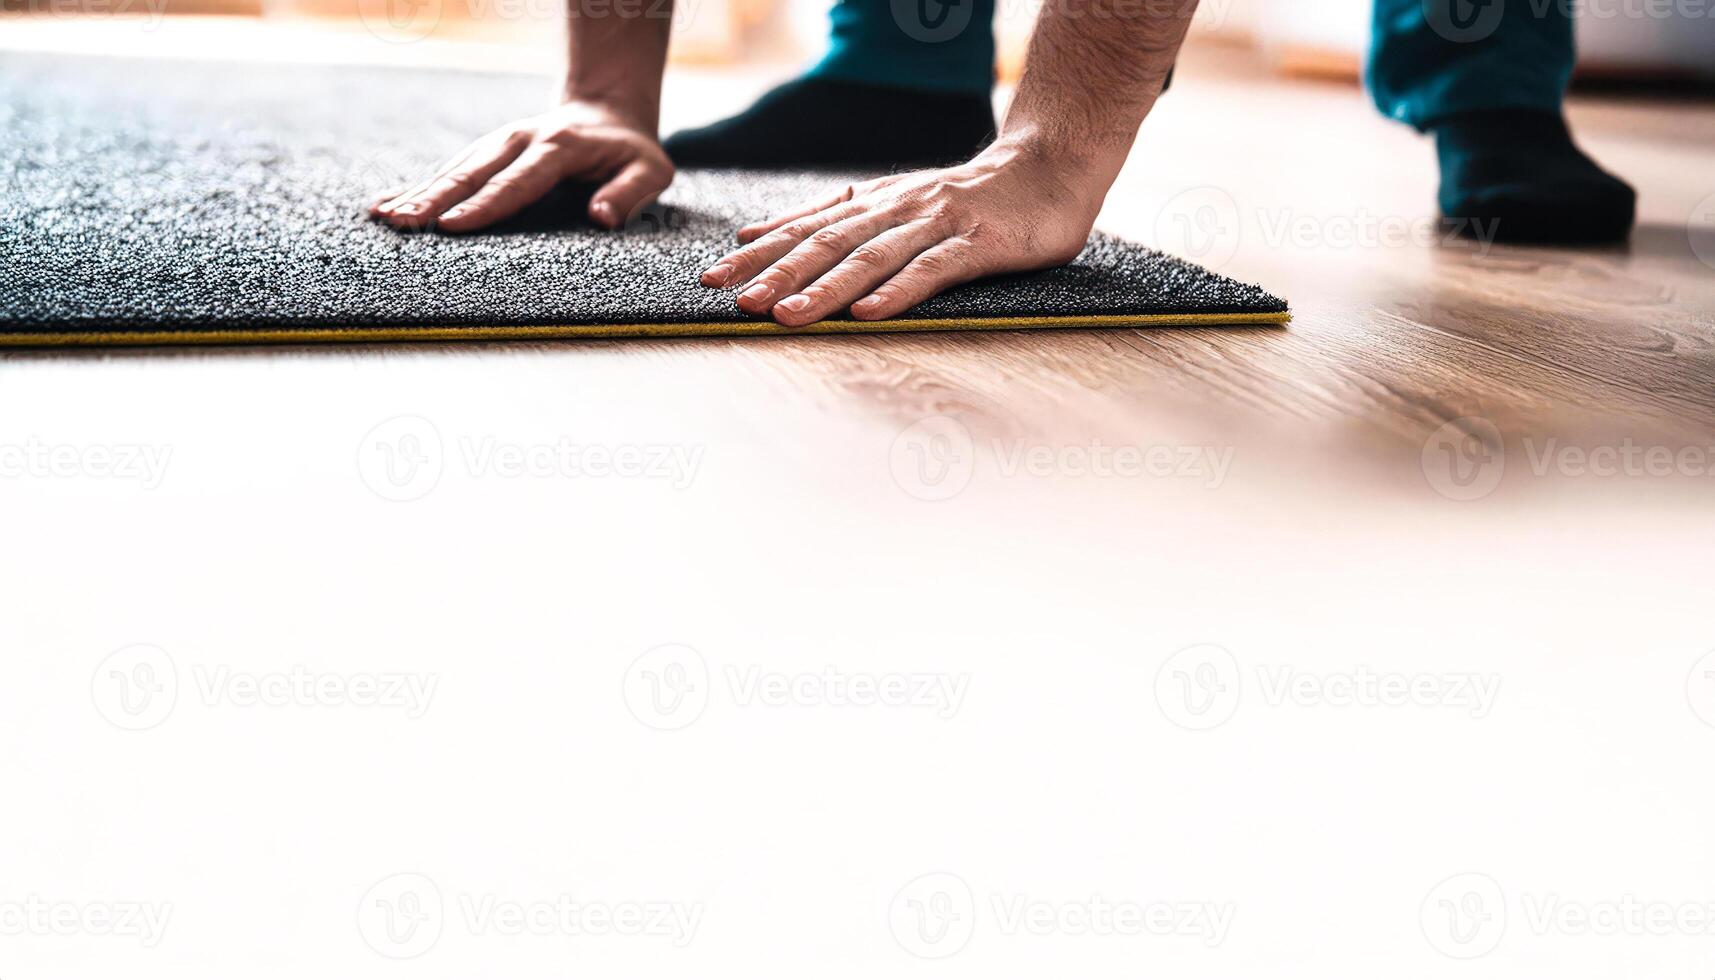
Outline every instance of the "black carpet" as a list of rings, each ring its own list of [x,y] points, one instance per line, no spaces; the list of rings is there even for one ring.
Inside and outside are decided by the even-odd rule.
[[[541,79],[442,72],[283,67],[7,54],[0,64],[0,343],[76,334],[124,343],[124,336],[187,330],[209,338],[251,331],[453,327],[480,336],[487,327],[637,325],[636,333],[680,332],[662,326],[702,324],[701,332],[749,332],[753,320],[734,306],[734,291],[700,287],[698,273],[731,248],[736,227],[826,189],[838,178],[825,173],[685,172],[662,201],[622,233],[603,232],[585,223],[577,189],[569,188],[494,232],[457,237],[402,233],[367,219],[363,210],[377,191],[414,177],[487,130],[542,104],[547,89]],[[1098,235],[1070,268],[975,283],[934,299],[902,320],[1136,316],[1283,315],[1287,305],[1265,292],[1140,247]]]

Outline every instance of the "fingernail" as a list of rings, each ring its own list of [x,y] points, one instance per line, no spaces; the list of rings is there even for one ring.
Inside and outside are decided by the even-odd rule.
[[[764,302],[773,295],[773,289],[769,284],[759,283],[742,292],[739,299],[757,302]]]
[[[441,215],[441,219],[444,220],[457,218],[466,213],[467,209],[462,206],[458,206],[449,210]]]
[[[730,284],[733,271],[731,265],[717,264],[704,272],[703,277],[705,281],[720,287],[724,287]]]
[[[796,294],[788,297],[780,302],[776,307],[791,313],[797,313],[802,311],[810,305],[810,298],[801,294]]]
[[[595,203],[592,207],[592,211],[598,220],[608,224],[614,224],[614,208],[612,204],[605,201]]]
[[[418,210],[418,205],[412,201],[395,206],[392,210],[397,213],[403,213],[407,214],[414,213]]]

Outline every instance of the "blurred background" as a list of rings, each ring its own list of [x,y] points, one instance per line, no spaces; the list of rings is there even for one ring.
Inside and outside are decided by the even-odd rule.
[[[266,30],[270,46],[254,56],[290,60],[432,63],[547,70],[559,59],[560,0],[0,0],[0,44],[13,48],[108,47],[116,53],[143,49],[162,54],[221,54],[220,37]],[[1246,51],[1274,71],[1357,82],[1369,19],[1369,0],[1201,0],[1191,43]],[[1701,2],[1655,3],[1648,0],[1571,0],[1580,12],[1581,76],[1608,81],[1682,83],[1715,77],[1715,6]],[[791,67],[814,58],[821,51],[828,0],[679,0],[675,12],[674,63],[704,67]],[[1040,0],[1003,0],[997,19],[1002,81],[1015,79]]]

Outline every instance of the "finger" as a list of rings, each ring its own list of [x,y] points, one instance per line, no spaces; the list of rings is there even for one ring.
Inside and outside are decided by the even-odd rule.
[[[425,226],[459,203],[475,194],[524,152],[529,137],[520,134],[520,138],[505,140],[498,144],[488,144],[475,148],[460,161],[445,169],[440,175],[385,209],[383,214],[391,223]]]
[[[589,208],[590,218],[608,229],[618,229],[641,207],[656,197],[670,185],[675,175],[672,167],[660,160],[640,158],[630,162],[592,196]]]
[[[759,274],[737,298],[739,308],[756,315],[767,314],[777,301],[795,293],[845,260],[855,249],[898,224],[900,219],[891,211],[871,211],[837,222],[811,234],[787,254]]]
[[[542,198],[560,181],[567,165],[563,149],[535,143],[508,166],[490,179],[479,191],[441,215],[438,226],[442,230],[456,233],[480,229],[510,217]]]
[[[382,205],[396,198],[406,190],[409,185],[396,185],[374,196],[369,207],[369,212],[372,216],[378,214]]]
[[[851,306],[851,314],[859,320],[879,320],[895,316],[956,285],[978,278],[987,273],[978,251],[967,239],[953,237],[916,256],[900,273]]]
[[[764,235],[775,230],[788,222],[815,214],[851,200],[854,194],[853,185],[848,185],[841,190],[827,197],[797,207],[767,219],[744,226],[737,232],[737,240],[742,244],[749,244]]]
[[[814,232],[784,256],[759,273],[739,295],[736,301],[742,310],[754,314],[767,314],[779,300],[796,293],[837,266],[857,249],[898,225],[904,217],[890,209],[863,212]]]
[[[746,246],[725,256],[703,273],[701,281],[705,286],[724,287],[746,282],[794,249],[800,242],[824,228],[860,212],[861,206],[848,202],[814,214],[793,220]]]
[[[386,195],[386,199],[372,206],[372,213],[381,214],[390,210],[393,205],[403,203],[413,194],[428,187],[442,174],[460,165],[487,142],[485,138],[463,149],[446,162],[434,168],[430,176],[419,181],[408,183],[392,190]]]
[[[787,296],[773,307],[773,316],[782,325],[797,327],[821,320],[846,308],[900,271],[917,256],[944,240],[946,232],[925,219],[893,228],[861,244],[833,269],[799,292]]]

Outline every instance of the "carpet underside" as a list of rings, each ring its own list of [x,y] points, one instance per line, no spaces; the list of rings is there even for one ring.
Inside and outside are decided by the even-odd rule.
[[[969,284],[878,324],[840,318],[795,331],[749,317],[732,303],[736,291],[703,288],[697,275],[732,246],[735,228],[863,174],[684,171],[668,193],[621,232],[604,232],[584,222],[581,190],[564,186],[541,205],[492,232],[457,237],[399,232],[365,218],[363,208],[380,189],[417,177],[470,139],[541,104],[543,82],[536,78],[400,70],[256,67],[231,64],[9,55],[0,69],[0,345],[382,341],[863,332],[1286,322],[1287,305],[1264,291],[1142,247],[1097,234],[1069,267]]]

